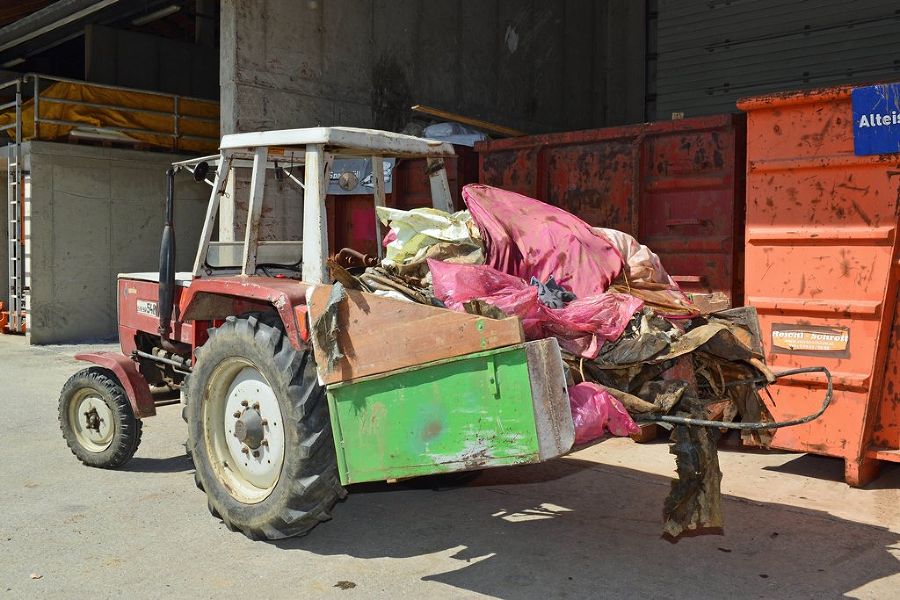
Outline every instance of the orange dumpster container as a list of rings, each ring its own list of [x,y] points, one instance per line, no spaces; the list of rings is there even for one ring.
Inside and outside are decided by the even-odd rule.
[[[747,304],[757,307],[769,364],[776,370],[824,364],[834,376],[835,400],[822,417],[808,424],[777,430],[774,447],[838,457],[845,460],[845,481],[852,486],[863,486],[877,476],[880,461],[900,461],[900,314],[898,310],[898,216],[900,209],[900,153],[855,156],[850,86],[756,97],[739,101],[738,107],[747,112],[747,158],[745,286]],[[819,407],[824,382],[812,377],[795,376],[771,387],[770,408],[777,421],[809,414]]]

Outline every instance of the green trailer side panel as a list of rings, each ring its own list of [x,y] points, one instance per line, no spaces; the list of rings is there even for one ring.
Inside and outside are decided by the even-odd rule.
[[[354,483],[540,461],[535,415],[525,347],[516,346],[473,354],[387,375],[328,387],[328,399],[342,484]]]

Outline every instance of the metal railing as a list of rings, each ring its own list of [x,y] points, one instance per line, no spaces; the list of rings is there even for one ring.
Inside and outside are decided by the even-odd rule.
[[[25,290],[25,253],[24,180],[22,165],[21,131],[22,127],[22,81],[16,80],[10,84],[4,84],[1,89],[15,85],[15,99],[11,104],[15,106],[15,119],[12,126],[16,127],[16,136],[14,141],[7,146],[7,223],[9,302],[8,312],[9,318],[7,326],[8,330],[17,333],[24,333],[26,325]],[[7,103],[3,111],[11,107]]]
[[[186,150],[180,144],[185,141],[205,142],[211,148],[218,148],[218,118],[194,115],[183,109],[186,102],[219,107],[217,102],[198,98],[42,75],[31,73],[0,84],[0,93],[14,87],[14,100],[0,104],[0,114],[15,109],[15,119],[5,125],[0,125],[0,135],[8,136],[7,153],[8,216],[7,225],[9,292],[9,331],[24,333],[26,326],[26,278],[25,173],[23,166],[22,143],[27,140],[42,139],[41,125],[73,128],[66,133],[123,143],[144,144],[177,152]],[[140,97],[170,99],[172,109],[144,108],[123,104],[86,101],[48,96],[45,91],[55,83],[66,83],[91,88],[130,93],[139,103]],[[170,118],[171,128],[133,127],[104,123],[105,109],[120,113],[161,117],[167,122]],[[46,117],[47,110],[42,108],[55,104],[98,109],[97,117],[98,125],[61,118]],[[183,133],[186,122],[215,124],[216,134],[207,136]],[[26,137],[23,125],[24,107],[30,100],[33,104],[32,135]],[[147,136],[151,140],[171,140],[165,146],[155,141],[148,141]],[[78,133],[78,129],[91,131]]]
[[[73,79],[29,73],[19,78],[0,84],[0,90],[15,86],[18,92],[15,100],[0,105],[0,113],[16,107],[17,115],[21,115],[23,102],[33,101],[33,135],[26,139],[42,139],[41,124],[78,128],[87,128],[124,134],[113,141],[141,143],[141,139],[124,137],[130,133],[170,139],[172,143],[166,148],[175,151],[181,151],[181,140],[191,140],[208,143],[213,147],[218,147],[219,134],[207,136],[183,133],[185,121],[214,124],[218,128],[219,118],[185,114],[182,106],[186,102],[204,104],[218,108],[218,102],[193,97],[83,81]],[[123,114],[148,115],[171,119],[171,128],[128,127],[103,123],[103,113],[98,113],[99,126],[66,119],[54,119],[41,116],[41,107],[55,104],[94,108],[101,110],[113,110]],[[172,101],[172,110],[162,110],[136,107],[122,104],[94,102],[52,97],[45,94],[48,83],[67,83],[88,88],[104,89],[155,98],[161,98]],[[19,144],[27,138],[23,135],[21,118],[0,128],[0,133],[16,127],[16,136],[8,136]]]

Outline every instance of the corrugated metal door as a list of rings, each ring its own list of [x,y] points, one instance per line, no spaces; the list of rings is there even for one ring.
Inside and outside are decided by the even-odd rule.
[[[805,0],[799,3],[780,0],[656,0],[655,39],[651,45],[655,51],[655,95],[648,97],[649,117],[668,120],[674,111],[693,116],[734,111],[737,98],[777,91],[803,89],[839,84],[880,81],[900,77],[900,4],[895,0]]]

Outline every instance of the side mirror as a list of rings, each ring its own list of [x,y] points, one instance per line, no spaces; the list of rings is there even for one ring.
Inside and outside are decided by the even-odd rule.
[[[209,171],[209,165],[205,160],[195,165],[193,172],[193,179],[197,182],[201,182],[205,180],[207,175]]]

